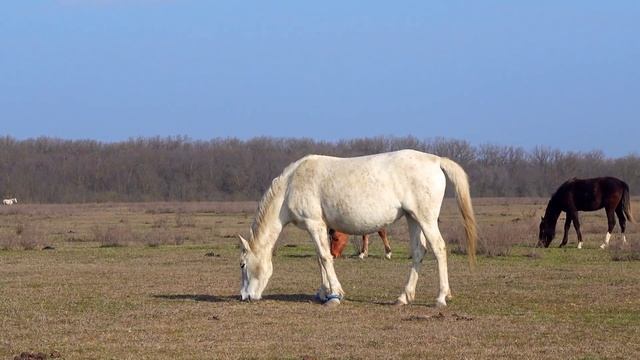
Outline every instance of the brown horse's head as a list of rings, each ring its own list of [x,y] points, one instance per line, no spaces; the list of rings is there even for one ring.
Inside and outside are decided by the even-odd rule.
[[[332,229],[331,228],[329,232],[330,238],[330,252],[334,258],[340,257],[349,239],[349,235]]]
[[[539,247],[543,246],[548,248],[555,235],[555,224],[551,224],[551,222],[542,217],[539,228],[539,241],[537,245]]]

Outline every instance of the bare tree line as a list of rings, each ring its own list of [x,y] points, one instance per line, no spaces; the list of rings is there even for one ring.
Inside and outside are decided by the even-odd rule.
[[[24,202],[62,203],[81,202],[127,201],[256,200],[267,189],[271,181],[289,163],[311,153],[339,156],[356,156],[409,148],[449,157],[460,163],[470,174],[473,196],[549,196],[564,180],[574,177],[617,176],[628,183],[633,194],[640,194],[640,156],[633,155],[617,158],[607,158],[601,151],[583,152],[565,152],[543,147],[526,150],[520,147],[491,145],[474,146],[463,140],[439,139],[422,140],[414,137],[377,137],[328,142],[309,139],[290,139],[261,137],[244,141],[232,138],[221,138],[208,141],[194,141],[185,137],[143,138],[114,143],[106,143],[89,140],[64,140],[44,137],[25,141],[3,136],[0,140],[0,195],[6,197],[18,197]]]

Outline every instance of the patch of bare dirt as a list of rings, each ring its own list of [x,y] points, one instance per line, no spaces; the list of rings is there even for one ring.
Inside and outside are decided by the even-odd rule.
[[[12,359],[17,360],[38,360],[53,359],[57,359],[62,357],[60,353],[58,351],[54,351],[49,353],[37,352],[23,352],[19,355],[17,355]]]

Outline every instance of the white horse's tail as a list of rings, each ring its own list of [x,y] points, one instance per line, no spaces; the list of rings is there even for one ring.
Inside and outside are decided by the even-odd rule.
[[[455,188],[457,202],[464,221],[464,225],[467,241],[467,249],[470,265],[475,264],[475,260],[477,236],[477,228],[471,200],[468,177],[463,168],[455,162],[445,157],[440,157],[440,166],[446,175],[453,184]]]

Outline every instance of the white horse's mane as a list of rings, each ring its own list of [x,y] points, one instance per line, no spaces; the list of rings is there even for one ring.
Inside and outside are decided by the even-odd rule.
[[[259,238],[263,230],[260,225],[267,220],[267,217],[271,215],[272,207],[274,199],[281,194],[287,182],[287,180],[295,168],[296,169],[303,161],[315,155],[308,155],[292,163],[286,167],[280,175],[273,179],[270,187],[265,193],[259,203],[255,218],[252,224],[250,241],[253,242],[254,239]]]

